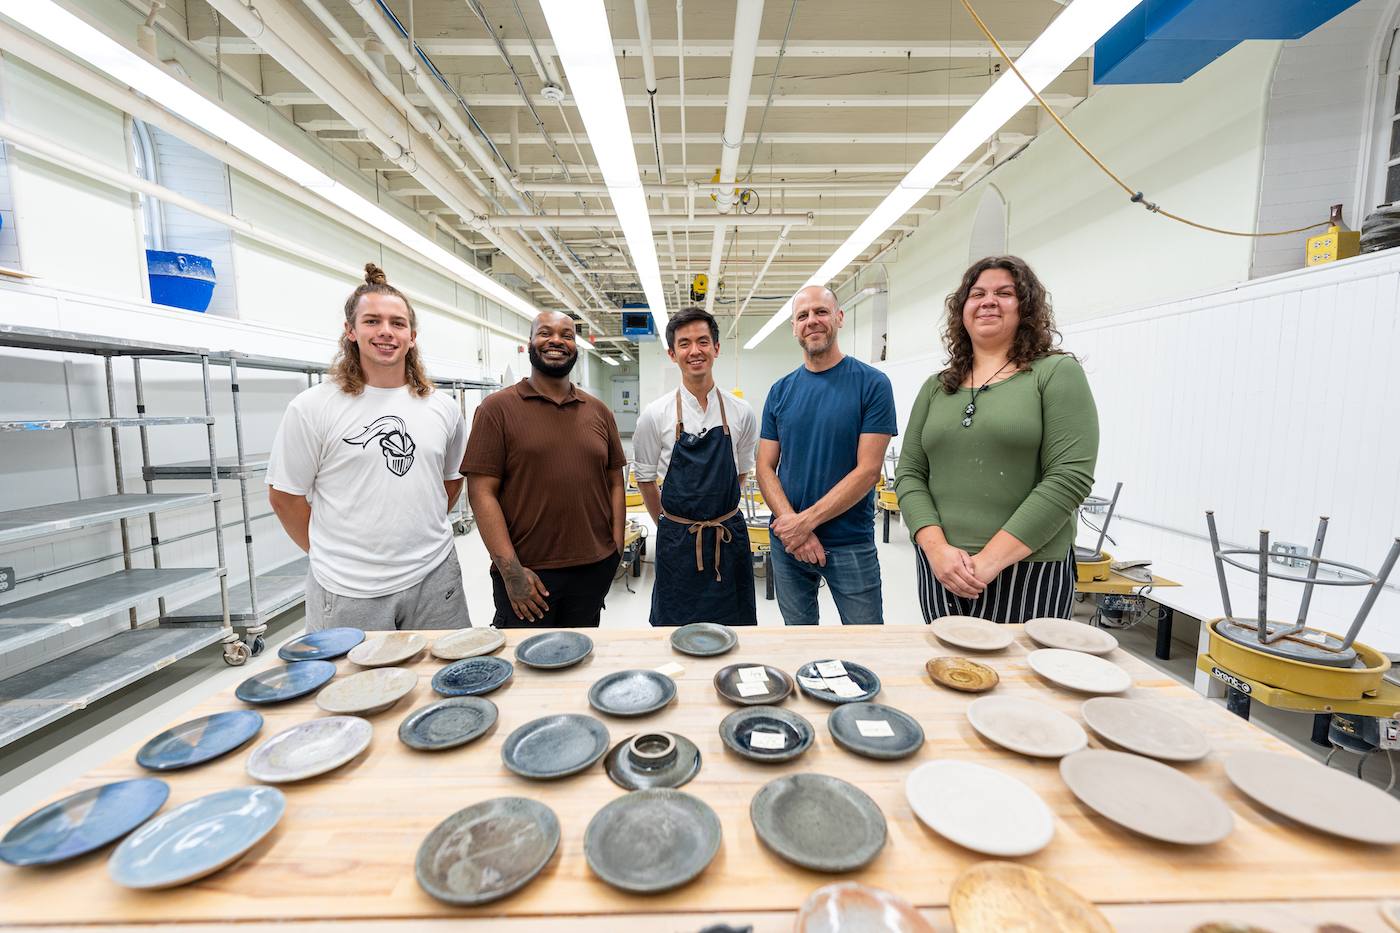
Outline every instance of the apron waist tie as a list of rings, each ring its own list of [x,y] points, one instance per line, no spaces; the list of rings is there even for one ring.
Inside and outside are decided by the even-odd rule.
[[[671,521],[688,526],[688,532],[695,536],[696,572],[703,572],[703,529],[711,527],[717,529],[714,548],[715,578],[717,582],[722,581],[720,566],[721,548],[723,543],[731,543],[734,535],[723,523],[739,513],[740,509],[736,507],[728,513],[718,518],[707,520],[693,520],[666,513],[665,517]]]

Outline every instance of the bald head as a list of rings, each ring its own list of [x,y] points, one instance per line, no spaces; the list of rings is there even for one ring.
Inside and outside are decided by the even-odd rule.
[[[844,317],[833,291],[825,286],[812,285],[801,289],[794,297],[792,307],[792,331],[810,364],[813,360],[830,358],[833,351],[838,362],[841,356],[837,341],[837,333],[843,325]]]
[[[555,379],[566,378],[577,361],[576,329],[573,319],[567,314],[555,311],[544,311],[537,315],[532,323],[531,332],[527,352],[532,368],[536,373]]]
[[[574,326],[573,320],[568,314],[553,310],[545,310],[536,315],[531,325],[530,334],[532,339],[543,325],[550,330],[558,330],[566,328],[572,331]]]
[[[804,304],[814,301],[822,302],[832,309],[833,311],[839,307],[837,298],[834,292],[825,286],[819,285],[810,285],[799,290],[794,297],[793,306],[795,314],[800,303]]]

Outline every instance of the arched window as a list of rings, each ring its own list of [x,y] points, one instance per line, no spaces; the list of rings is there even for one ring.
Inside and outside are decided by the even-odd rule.
[[[1393,15],[1381,37],[1372,138],[1373,147],[1369,155],[1369,170],[1364,191],[1364,209],[1356,219],[1357,227],[1363,215],[1379,204],[1400,201],[1400,24]]]
[[[1007,251],[1007,206],[1000,192],[994,185],[988,184],[984,190],[974,218],[970,240],[969,264],[988,256],[1004,255]]]
[[[144,121],[132,119],[130,141],[134,174],[153,183],[158,183],[155,148],[150,131]],[[139,197],[142,211],[146,249],[164,250],[164,227],[160,201],[141,193]]]

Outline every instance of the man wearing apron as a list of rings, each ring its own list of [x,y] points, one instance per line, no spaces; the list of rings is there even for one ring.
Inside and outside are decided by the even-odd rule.
[[[740,398],[717,389],[711,372],[719,351],[718,326],[713,316],[698,308],[687,308],[670,319],[667,326],[668,353],[681,371],[683,386],[650,404],[640,417],[634,434],[634,477],[657,527],[651,625],[676,626],[699,621],[736,625],[757,625],[752,564],[746,521],[740,506],[742,479],[753,468],[758,432],[757,420],[751,407]],[[658,491],[657,477],[664,479]]]

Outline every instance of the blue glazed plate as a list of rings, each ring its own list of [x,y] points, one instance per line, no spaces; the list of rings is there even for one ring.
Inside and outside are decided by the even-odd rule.
[[[590,637],[582,633],[568,630],[541,633],[526,639],[516,646],[515,659],[528,667],[551,670],[567,668],[582,661],[592,653],[594,644]]]
[[[238,699],[251,704],[268,704],[282,702],[306,695],[318,689],[335,676],[336,667],[333,662],[321,660],[293,662],[284,666],[267,670],[248,678],[236,688],[235,695]]]
[[[498,712],[494,703],[482,697],[462,696],[442,700],[415,711],[403,720],[398,731],[399,739],[412,748],[425,751],[445,750],[463,745],[485,734],[497,722]]]
[[[141,767],[154,771],[170,771],[190,767],[210,761],[240,747],[260,731],[264,721],[262,715],[253,710],[236,710],[213,714],[180,724],[152,738],[137,752],[136,761]]]
[[[204,877],[235,861],[259,842],[276,826],[285,809],[285,797],[277,788],[254,786],[224,790],[196,799],[162,815],[125,839],[108,860],[108,873],[115,882],[128,888],[148,889],[172,887]]]
[[[281,659],[289,661],[326,660],[341,657],[365,640],[365,634],[363,630],[351,627],[340,627],[307,633],[287,643],[280,648],[278,654]]]
[[[153,778],[142,778],[111,783],[79,792],[42,808],[15,825],[0,841],[0,859],[15,866],[34,866],[58,863],[96,850],[126,835],[156,813],[168,798],[170,786],[164,781]]]
[[[513,676],[514,666],[509,662],[497,657],[479,656],[461,660],[440,669],[431,681],[433,690],[443,696],[476,696],[492,692],[510,681]]]

